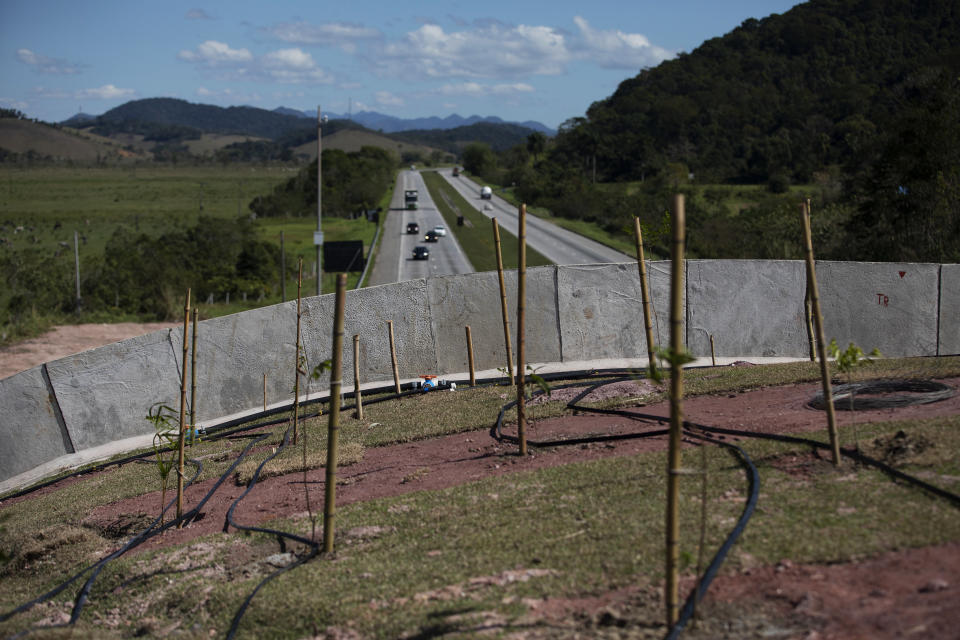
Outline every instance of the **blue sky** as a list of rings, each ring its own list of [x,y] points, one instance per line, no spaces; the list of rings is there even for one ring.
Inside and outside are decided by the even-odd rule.
[[[370,110],[400,117],[495,115],[510,121],[536,120],[554,128],[569,118],[582,116],[592,102],[609,96],[624,79],[735,28],[746,19],[784,12],[799,3],[792,0],[727,0],[502,2],[362,0],[332,2],[153,0],[0,0],[0,105],[46,121],[61,121],[81,110],[97,115],[135,98],[170,97],[219,106],[248,105],[274,110],[278,106],[343,113]]]

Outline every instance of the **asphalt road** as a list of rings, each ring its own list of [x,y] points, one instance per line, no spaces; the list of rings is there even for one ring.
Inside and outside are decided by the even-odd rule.
[[[438,225],[447,226],[430,196],[425,184],[417,171],[410,170],[399,173],[390,209],[384,228],[374,269],[370,278],[370,285],[376,285],[435,276],[474,272],[473,267],[457,242],[453,230],[448,227],[446,236],[439,238],[437,242],[426,242],[423,237],[427,231]],[[418,208],[414,210],[405,210],[404,191],[415,188],[418,192]],[[429,260],[413,260],[413,250],[418,244],[430,249]],[[406,233],[407,224],[412,222],[419,224],[420,230],[416,235]]]
[[[557,264],[582,264],[635,262],[637,258],[626,255],[580,235],[557,226],[547,221],[532,215],[526,215],[527,244]],[[465,176],[453,177],[450,168],[437,171],[471,204],[489,218],[496,217],[500,226],[514,235],[518,235],[518,212],[515,206],[494,194],[491,200],[481,200],[480,195],[480,186]]]

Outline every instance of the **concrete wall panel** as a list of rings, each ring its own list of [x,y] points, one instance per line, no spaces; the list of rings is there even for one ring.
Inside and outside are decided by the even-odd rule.
[[[0,481],[27,471],[41,464],[73,451],[73,447],[58,421],[49,391],[40,366],[0,380]]]
[[[804,313],[804,301],[806,286],[805,263],[798,261],[732,260],[692,260],[687,263],[688,348],[695,356],[710,356],[710,336],[714,335],[716,356],[737,356],[747,354],[762,356],[803,356],[809,353]]]
[[[179,345],[182,328],[160,331],[119,342],[47,363],[47,371],[65,421],[67,431],[77,451],[125,438],[152,432],[154,427],[144,419],[153,403],[164,402],[176,408],[179,404],[180,370],[174,348]]]
[[[871,263],[833,262],[817,262],[817,273],[826,343],[835,338],[841,349],[853,342],[867,353],[876,347],[885,357],[936,355],[937,341],[939,264]]]
[[[939,355],[955,355],[960,354],[960,264],[945,264],[941,266],[940,291],[939,340]]]
[[[479,273],[431,278],[426,285],[437,347],[438,371],[443,373],[462,372],[468,370],[468,361],[464,327],[470,324],[474,348],[475,368],[479,370],[506,367],[506,352],[504,341],[498,272]],[[539,267],[528,269],[526,276],[526,306],[525,357],[528,362],[552,362],[561,360],[556,293],[556,267]],[[517,344],[516,323],[517,297],[516,287],[517,279],[515,271],[505,272],[505,284],[511,333],[511,344],[515,357]]]
[[[261,406],[263,402],[263,374],[267,375],[267,404],[293,400],[296,339],[296,300],[200,323],[198,342],[198,397],[199,419],[205,420]],[[393,380],[387,321],[393,321],[400,377],[413,377],[437,368],[424,279],[346,292],[343,379],[345,384],[352,385],[353,358],[352,335],[360,335],[361,382]],[[301,343],[308,370],[332,356],[332,338],[335,294],[301,299]],[[329,373],[318,381],[301,380],[301,393],[329,388]]]
[[[647,356],[640,278],[636,263],[568,266],[558,266],[558,299],[564,361],[576,361],[600,358],[631,358]],[[647,270],[653,304],[652,320],[655,344],[660,345],[669,342],[669,307],[670,263],[666,261],[647,262]]]

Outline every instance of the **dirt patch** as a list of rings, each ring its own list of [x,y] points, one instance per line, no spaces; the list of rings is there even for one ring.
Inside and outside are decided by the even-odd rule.
[[[85,324],[55,327],[50,331],[39,336],[0,349],[0,380],[44,363],[77,353],[152,332],[178,326],[178,323],[163,322],[154,323]]]

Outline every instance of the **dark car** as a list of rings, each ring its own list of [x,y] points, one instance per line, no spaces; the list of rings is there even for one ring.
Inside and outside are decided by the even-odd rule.
[[[435,230],[431,230],[426,233],[424,237],[427,242],[437,242],[440,236]]]
[[[416,246],[413,251],[413,260],[425,260],[429,259],[429,248],[425,246]]]
[[[412,223],[408,223],[406,230],[408,234],[414,234],[419,233],[420,228],[418,223],[414,222],[410,222]]]

